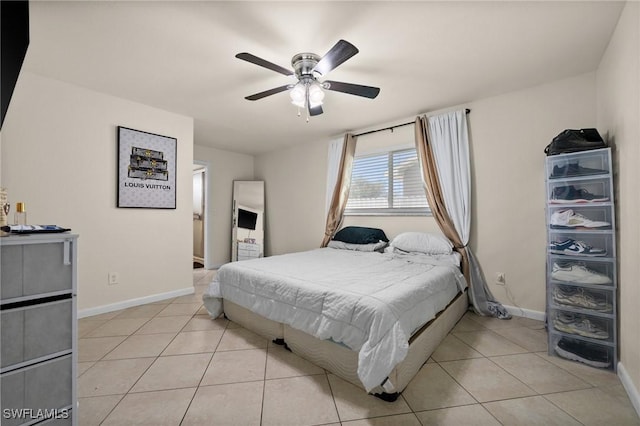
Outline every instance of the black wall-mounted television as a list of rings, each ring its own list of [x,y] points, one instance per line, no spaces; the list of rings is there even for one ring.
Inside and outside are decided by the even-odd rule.
[[[0,128],[2,127],[19,73],[23,63],[29,43],[29,5],[28,1],[0,1],[1,23],[1,33],[0,37],[1,41],[1,79],[1,109]]]
[[[239,208],[238,211],[238,227],[243,229],[254,230],[256,229],[257,218],[258,214],[250,211]]]

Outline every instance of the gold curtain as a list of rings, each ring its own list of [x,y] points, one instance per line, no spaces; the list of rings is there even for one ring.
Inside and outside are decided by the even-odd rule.
[[[356,143],[356,137],[349,133],[345,134],[338,174],[330,206],[328,211],[324,236],[321,247],[326,247],[329,242],[342,223],[343,215],[348,199],[350,189],[351,179]]]
[[[470,276],[469,257],[467,250],[458,233],[447,211],[442,193],[435,160],[434,156],[429,144],[428,121],[427,117],[417,117],[415,123],[415,141],[418,158],[421,164],[423,179],[426,186],[426,193],[430,209],[444,235],[453,243],[456,250],[461,254],[462,258],[461,266],[463,274],[468,283],[470,283]]]

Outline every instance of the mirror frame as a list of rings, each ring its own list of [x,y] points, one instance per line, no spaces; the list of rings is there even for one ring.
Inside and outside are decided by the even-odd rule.
[[[265,220],[264,181],[243,181],[233,181],[232,223],[231,248],[231,261],[245,260],[264,256],[264,248],[265,244],[264,231]],[[246,210],[257,214],[255,230],[238,227],[239,209]]]

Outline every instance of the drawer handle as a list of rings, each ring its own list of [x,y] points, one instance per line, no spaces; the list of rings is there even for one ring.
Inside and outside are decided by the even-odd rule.
[[[71,265],[71,255],[70,251],[71,249],[71,245],[69,240],[65,240],[64,243],[64,247],[63,252],[64,250],[64,255],[63,264],[66,265]]]

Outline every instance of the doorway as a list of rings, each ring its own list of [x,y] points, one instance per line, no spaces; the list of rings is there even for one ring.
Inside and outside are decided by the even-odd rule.
[[[193,167],[193,265],[194,269],[203,268],[207,268],[207,248],[206,227],[208,206],[207,205],[207,184],[208,168],[206,164],[194,162]]]

